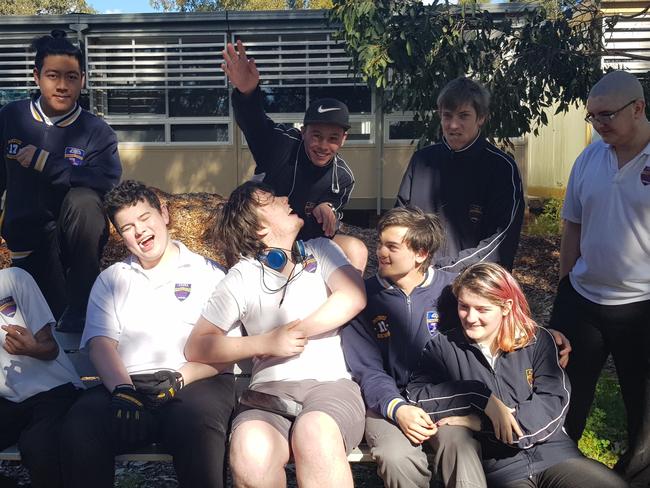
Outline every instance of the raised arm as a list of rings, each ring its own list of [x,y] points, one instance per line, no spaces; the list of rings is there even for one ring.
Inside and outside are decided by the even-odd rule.
[[[260,77],[254,59],[247,57],[245,48],[241,40],[237,40],[236,47],[231,43],[227,43],[225,48],[222,52],[224,62],[221,65],[222,70],[225,72],[233,86],[244,95],[250,95],[255,89],[259,83]]]

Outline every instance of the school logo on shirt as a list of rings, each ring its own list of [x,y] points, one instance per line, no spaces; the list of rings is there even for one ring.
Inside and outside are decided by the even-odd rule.
[[[177,299],[182,302],[188,297],[191,291],[191,283],[176,283],[175,286],[174,293]]]
[[[375,331],[377,339],[385,339],[390,337],[389,325],[386,321],[388,316],[384,315],[377,315],[372,321]]]
[[[314,202],[308,202],[310,201],[306,202],[304,209],[304,211],[307,216],[311,216],[312,214],[312,212],[316,205]]]
[[[303,269],[308,272],[310,273],[314,273],[317,269],[317,262],[316,258],[312,255],[311,254],[305,258],[302,264],[303,264]]]
[[[528,383],[531,388],[533,387],[533,381],[534,377],[533,374],[533,370],[530,368],[529,368],[525,370],[526,378],[526,379]]]
[[[81,149],[73,147],[66,147],[64,153],[64,158],[68,160],[73,166],[81,166],[84,162],[85,151]]]
[[[433,308],[435,309],[426,312],[426,324],[430,335],[434,335],[437,330],[438,325],[439,321],[439,314],[437,308]]]
[[[11,296],[0,299],[0,313],[6,316],[10,317],[14,317],[17,310],[17,306],[15,301],[13,297]]]
[[[22,144],[22,141],[17,139],[11,139],[7,141],[6,152],[6,157],[9,159],[16,159],[16,156],[20,149]]]
[[[469,218],[471,222],[475,224],[480,222],[482,219],[483,214],[483,210],[482,206],[474,204],[469,205]]]
[[[644,186],[650,185],[650,166],[645,166],[642,171],[640,175],[640,177],[641,181]]]

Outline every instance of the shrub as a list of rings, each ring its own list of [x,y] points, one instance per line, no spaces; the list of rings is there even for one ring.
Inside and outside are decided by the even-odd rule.
[[[556,198],[551,198],[546,200],[541,213],[533,218],[528,225],[528,234],[533,235],[543,236],[550,235],[559,235],[561,231],[561,212],[563,201]]]
[[[608,371],[603,371],[596,388],[595,398],[582,436],[578,444],[579,448],[584,455],[612,467],[619,458],[627,443],[625,413],[620,391],[620,387],[614,374]]]

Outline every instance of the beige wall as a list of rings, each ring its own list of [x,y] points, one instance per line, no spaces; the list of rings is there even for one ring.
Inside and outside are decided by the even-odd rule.
[[[254,163],[247,147],[223,146],[205,146],[201,147],[176,145],[163,146],[122,144],[119,149],[124,169],[124,178],[135,178],[171,193],[206,192],[228,195],[234,187],[253,176]],[[549,110],[549,126],[541,128],[537,136],[530,135],[515,144],[514,155],[520,169],[527,195],[545,197],[562,195],[574,160],[587,143],[587,126],[583,119],[584,108],[573,108],[567,115],[552,116],[554,109]],[[379,162],[380,158],[379,150],[375,145],[349,144],[343,147],[341,153],[354,172],[356,183],[349,208],[375,209],[381,180],[381,203],[383,209],[392,207],[404,172],[416,145],[407,143],[401,144],[390,143],[385,145],[383,161]]]
[[[527,183],[529,196],[544,197],[562,197],[566,186],[571,169],[576,158],[589,142],[589,126],[584,120],[586,110],[583,105],[577,107],[573,106],[566,114],[554,115],[555,106],[547,110],[549,125],[540,127],[538,135],[529,134],[528,138],[527,157]]]

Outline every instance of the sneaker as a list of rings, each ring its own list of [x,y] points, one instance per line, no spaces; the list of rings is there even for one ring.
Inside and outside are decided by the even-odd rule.
[[[60,332],[82,333],[85,325],[85,313],[82,313],[68,306],[66,308],[56,324],[56,330]]]

